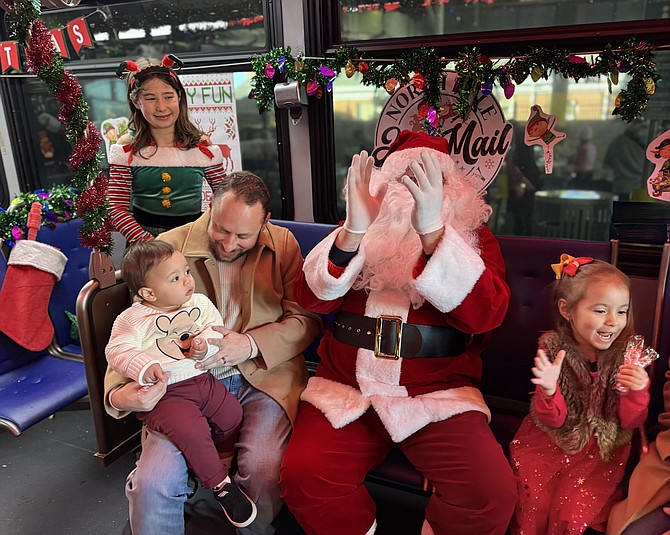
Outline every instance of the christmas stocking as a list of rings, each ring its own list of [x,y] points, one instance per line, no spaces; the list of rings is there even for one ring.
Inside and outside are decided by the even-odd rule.
[[[48,347],[54,337],[54,328],[48,314],[48,306],[55,282],[60,279],[68,258],[58,249],[40,242],[24,239],[17,242],[10,255],[7,270],[0,293],[0,330],[20,345],[32,351],[41,351]]]

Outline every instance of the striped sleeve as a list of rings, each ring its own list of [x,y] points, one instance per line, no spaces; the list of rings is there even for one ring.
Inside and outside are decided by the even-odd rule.
[[[217,164],[204,167],[205,178],[208,183],[214,192],[221,185],[227,174],[224,170],[222,162]]]
[[[153,236],[142,228],[137,222],[130,211],[131,198],[133,177],[130,166],[114,164],[110,164],[109,195],[109,215],[114,226],[130,243],[134,243],[153,239]]]

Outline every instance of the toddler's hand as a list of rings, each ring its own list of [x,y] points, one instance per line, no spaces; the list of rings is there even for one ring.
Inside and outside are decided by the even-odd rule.
[[[143,383],[148,384],[154,384],[160,381],[166,381],[169,376],[166,373],[158,363],[154,363],[146,370],[143,379]]]
[[[649,382],[649,378],[644,368],[634,364],[622,364],[616,376],[617,383],[626,389],[635,390],[642,390],[646,388]]]
[[[544,350],[538,349],[537,354],[534,360],[534,365],[532,372],[534,376],[531,380],[532,383],[540,387],[541,393],[546,396],[553,396],[556,391],[557,383],[560,373],[562,364],[565,354],[564,350],[559,351],[553,363],[549,361]]]
[[[190,350],[189,353],[189,357],[195,360],[199,360],[203,359],[206,355],[207,351],[207,343],[203,337],[197,336],[192,339]]]

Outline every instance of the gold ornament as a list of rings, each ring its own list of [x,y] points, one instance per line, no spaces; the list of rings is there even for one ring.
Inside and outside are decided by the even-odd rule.
[[[302,71],[303,67],[303,64],[301,60],[296,60],[294,64],[294,70],[295,72],[299,72]]]
[[[645,78],[644,81],[645,86],[645,90],[647,94],[652,95],[655,93],[655,89],[656,89],[653,79],[649,78]]]
[[[354,65],[352,61],[348,60],[345,66],[345,73],[347,77],[347,78],[351,78],[354,74],[356,70]]]
[[[619,108],[621,105],[622,99],[622,95],[620,92],[615,99],[615,100],[614,104],[616,108]]]
[[[161,202],[162,206],[167,209],[171,208],[171,201],[168,199],[163,199]]]
[[[538,65],[536,65],[532,70],[530,74],[533,81],[533,82],[537,82],[540,78],[542,78],[544,74],[544,70]]]
[[[168,182],[172,179],[171,175],[167,172],[162,172],[161,174],[161,178],[163,182]]]
[[[166,186],[165,186],[161,189],[161,193],[165,195],[171,194],[172,190],[170,187]]]
[[[385,88],[387,92],[391,95],[393,94],[396,89],[398,82],[395,78],[391,78],[386,81]]]
[[[619,73],[617,69],[613,69],[610,73],[610,79],[613,85],[618,85],[619,75]]]

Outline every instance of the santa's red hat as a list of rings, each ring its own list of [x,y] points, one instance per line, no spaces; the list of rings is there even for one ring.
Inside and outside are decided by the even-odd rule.
[[[421,152],[426,151],[433,152],[437,157],[442,169],[443,177],[447,177],[454,172],[454,164],[449,154],[449,145],[447,140],[440,136],[431,136],[424,132],[414,132],[407,130],[403,130],[390,146],[386,158],[382,164],[381,171],[388,181],[397,179],[406,173],[410,163],[414,161],[421,161]]]

